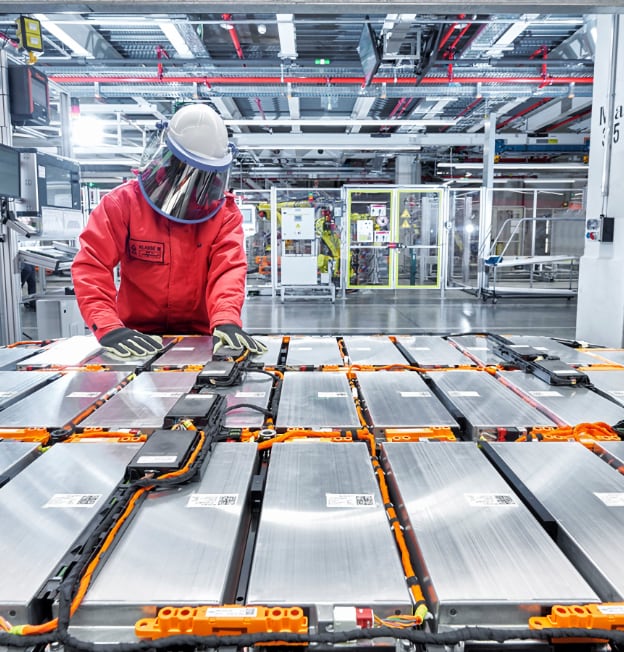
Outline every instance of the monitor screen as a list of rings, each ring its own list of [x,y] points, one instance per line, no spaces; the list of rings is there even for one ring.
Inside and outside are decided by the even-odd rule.
[[[357,48],[358,53],[364,73],[364,87],[368,86],[371,82],[379,67],[381,62],[381,54],[376,34],[370,24],[366,23],[363,28]]]
[[[20,198],[20,156],[18,151],[5,145],[0,144],[0,197],[16,198]]]

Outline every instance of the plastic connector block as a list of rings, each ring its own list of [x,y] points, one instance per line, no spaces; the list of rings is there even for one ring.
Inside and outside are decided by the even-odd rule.
[[[624,629],[624,602],[614,603],[591,604],[585,605],[556,605],[552,608],[551,613],[543,617],[533,617],[529,619],[529,629],[560,628],[579,628],[611,630],[619,630]]]
[[[389,428],[385,430],[386,440],[395,442],[408,441],[412,442],[417,441],[429,440],[450,441],[456,441],[457,438],[451,429],[447,427],[429,427],[431,428],[405,429],[397,429]]]
[[[356,622],[358,627],[364,629],[368,628],[372,628],[374,623],[374,611],[370,608],[356,608]]]
[[[212,606],[185,607],[177,608],[168,606],[161,609],[156,618],[140,619],[135,625],[135,633],[138,638],[152,640],[170,636],[185,635],[210,636],[214,635],[233,636],[257,633],[287,633],[308,634],[308,619],[301,607],[227,606],[216,607]],[[267,644],[280,644],[276,637],[276,641]]]

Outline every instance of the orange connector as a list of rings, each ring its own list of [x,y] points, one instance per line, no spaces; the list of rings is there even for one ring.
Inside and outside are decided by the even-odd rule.
[[[308,634],[308,620],[301,607],[227,606],[206,606],[177,608],[168,606],[161,609],[156,618],[140,619],[135,625],[136,636],[141,639],[156,639],[170,636],[183,635],[209,636],[214,635],[237,635],[257,633],[289,633]],[[281,644],[277,640],[270,644]]]
[[[556,605],[552,608],[551,613],[543,617],[533,617],[529,619],[529,629],[560,628],[579,628],[611,630],[619,630],[624,629],[624,603],[618,603],[609,603],[578,605]]]
[[[386,429],[385,434],[386,440],[390,442],[402,442],[406,441],[410,442],[421,441],[426,439],[430,439],[446,441],[456,441],[456,437],[452,431],[446,427],[430,427],[428,428],[420,428],[408,430],[394,429]]]
[[[0,429],[0,439],[7,439],[25,442],[38,442],[44,444],[49,440],[50,434],[48,430],[43,428],[26,427],[28,428],[4,429]]]

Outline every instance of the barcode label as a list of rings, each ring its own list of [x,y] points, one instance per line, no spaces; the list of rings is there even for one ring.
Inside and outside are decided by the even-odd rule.
[[[328,508],[347,507],[352,507],[356,508],[361,507],[375,507],[375,500],[373,494],[340,494],[326,493],[326,504]]]
[[[67,398],[96,398],[100,396],[100,392],[75,391],[67,395]]]
[[[517,506],[518,504],[514,495],[507,493],[498,494],[490,493],[485,493],[483,494],[464,494],[466,499],[471,507],[504,507]]]
[[[97,503],[101,497],[101,494],[54,494],[42,508],[93,508]]]
[[[425,398],[431,396],[430,392],[426,391],[399,391],[400,396],[403,398]]]
[[[173,455],[143,455],[138,458],[137,461],[138,464],[171,464],[176,462],[179,456]]]
[[[235,394],[236,399],[237,398],[263,398],[266,396],[266,392],[253,392],[249,391],[245,392],[246,391],[240,391]]]
[[[624,492],[594,492],[594,495],[600,500],[608,507],[620,507],[624,506]]]
[[[178,398],[182,396],[184,392],[162,391],[152,391],[150,392],[146,392],[143,394],[151,397],[162,398]]]
[[[186,507],[191,508],[220,508],[237,506],[238,500],[238,494],[211,494],[195,493],[190,495]]]
[[[318,392],[318,398],[344,398],[348,396],[346,392]]]
[[[249,607],[210,607],[206,609],[206,617],[217,618],[221,617],[230,618],[253,618],[257,616],[257,608]]]
[[[466,391],[456,390],[452,390],[448,392],[448,393],[450,397],[478,397],[481,395],[476,391]]]
[[[537,391],[529,391],[530,395],[537,398],[542,397],[563,397],[562,394],[554,390],[541,390]]]
[[[597,604],[596,606],[600,612],[606,615],[624,615],[624,605],[611,605]]]

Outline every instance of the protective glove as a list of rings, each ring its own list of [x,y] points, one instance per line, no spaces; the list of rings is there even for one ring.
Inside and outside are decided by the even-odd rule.
[[[267,351],[267,347],[260,341],[253,338],[235,324],[222,324],[213,328],[213,352],[216,352],[222,345],[234,349],[246,349],[253,354],[261,354]]]
[[[114,355],[121,358],[127,359],[135,357],[143,357],[154,354],[163,349],[162,340],[159,336],[147,335],[128,328],[123,327],[114,330],[108,333],[101,338],[99,342],[104,349]]]

